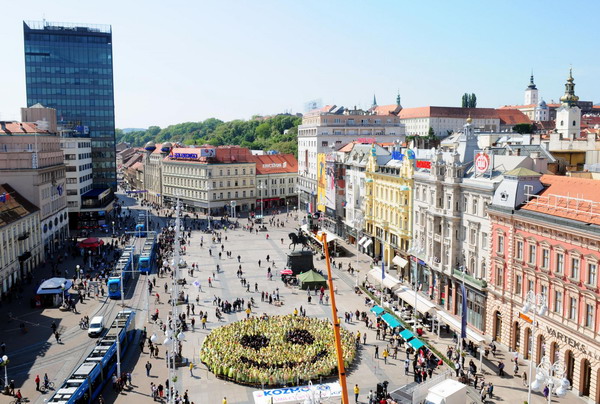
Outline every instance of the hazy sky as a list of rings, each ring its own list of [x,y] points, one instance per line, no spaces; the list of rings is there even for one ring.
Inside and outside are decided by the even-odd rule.
[[[3,60],[0,70],[0,119],[19,119],[19,109],[26,103],[22,20],[46,20],[56,22],[79,22],[112,25],[113,37],[116,125],[121,128],[159,126],[214,117],[226,120],[287,111],[304,112],[304,102],[320,98],[324,104],[369,107],[375,92],[379,104],[394,103],[399,89],[404,107],[432,105],[459,106],[463,92],[476,92],[479,107],[492,107],[523,102],[523,94],[532,68],[540,94],[547,102],[562,95],[569,66],[573,65],[577,93],[582,100],[600,101],[599,58],[598,47],[600,1],[407,1],[251,0],[243,1],[161,1],[105,0],[99,1],[33,0],[9,2],[5,0],[0,35]]]

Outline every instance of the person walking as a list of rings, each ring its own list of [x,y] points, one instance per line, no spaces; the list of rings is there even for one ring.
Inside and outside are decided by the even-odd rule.
[[[376,345],[375,347],[375,351],[374,356],[376,359],[379,359],[379,346]]]
[[[355,384],[354,388],[355,402],[356,403],[358,403],[358,399],[360,391],[358,384]]]
[[[40,389],[40,376],[38,375],[36,375],[35,381],[36,387],[36,391],[39,391]]]
[[[194,376],[193,373],[194,365],[192,361],[190,361],[189,369],[190,373],[190,376],[194,377],[192,376]]]
[[[405,359],[404,363],[404,367],[405,375],[408,375],[409,373],[410,361],[409,359]]]
[[[150,375],[150,371],[152,367],[152,365],[148,360],[145,366],[146,370],[146,373],[149,378]]]

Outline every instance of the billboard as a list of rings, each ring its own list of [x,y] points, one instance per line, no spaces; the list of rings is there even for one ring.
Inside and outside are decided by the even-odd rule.
[[[318,153],[317,156],[317,210],[325,212],[326,200],[327,177],[326,176],[326,155],[323,153]]]
[[[335,212],[336,208],[336,189],[335,166],[335,156],[331,153],[326,155],[326,190],[325,194],[326,196],[326,200],[325,204],[327,208]]]
[[[213,148],[204,148],[200,149],[200,156],[205,157],[215,157],[216,153],[216,150]]]

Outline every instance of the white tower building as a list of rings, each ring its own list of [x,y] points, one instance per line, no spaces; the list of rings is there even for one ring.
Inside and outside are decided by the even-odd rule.
[[[581,122],[581,110],[577,105],[579,97],[575,95],[574,90],[575,83],[572,74],[572,69],[570,69],[569,76],[565,85],[565,93],[561,98],[561,106],[557,109],[556,124],[556,131],[560,134],[560,138],[572,140],[576,138],[580,132]]]
[[[530,82],[528,86],[525,91],[524,104],[525,105],[532,105],[530,104],[537,105],[538,103],[538,90],[534,82],[534,78],[533,73],[530,77]]]

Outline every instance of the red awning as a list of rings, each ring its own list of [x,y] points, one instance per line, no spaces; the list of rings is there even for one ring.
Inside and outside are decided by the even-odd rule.
[[[279,274],[284,275],[292,275],[293,273],[294,272],[290,269],[285,269],[279,272],[281,273]]]
[[[96,248],[104,244],[104,241],[100,239],[94,237],[90,237],[78,243],[77,246],[80,248]]]

